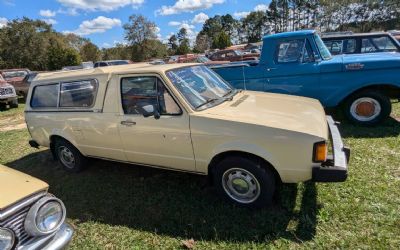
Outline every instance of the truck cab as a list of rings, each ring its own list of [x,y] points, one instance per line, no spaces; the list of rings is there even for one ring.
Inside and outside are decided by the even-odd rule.
[[[311,97],[319,100],[324,107],[343,107],[348,118],[355,123],[367,125],[375,125],[390,115],[391,111],[391,98],[398,98],[400,94],[400,79],[397,75],[400,71],[400,53],[377,53],[365,55],[346,55],[332,56],[318,34],[312,30],[289,32],[271,35],[264,37],[262,53],[259,62],[250,62],[212,67],[220,76],[237,88]]]

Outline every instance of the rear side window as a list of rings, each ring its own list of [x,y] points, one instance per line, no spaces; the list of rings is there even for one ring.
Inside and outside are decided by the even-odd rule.
[[[60,107],[89,107],[93,106],[97,91],[98,84],[96,80],[92,79],[93,80],[87,80],[72,82],[65,82],[61,83],[60,102]]]
[[[31,107],[34,108],[55,108],[57,107],[59,88],[59,84],[49,84],[51,85],[46,85],[36,86],[33,91],[31,102]]]
[[[280,63],[291,63],[300,62],[302,58],[302,53],[304,48],[304,44],[305,40],[303,39],[297,39],[293,40],[283,41],[277,44],[277,62]]]

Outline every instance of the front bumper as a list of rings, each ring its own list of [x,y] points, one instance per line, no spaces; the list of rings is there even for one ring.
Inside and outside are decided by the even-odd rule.
[[[33,238],[33,240],[29,242],[24,245],[17,246],[17,250],[37,250],[41,249],[46,250],[57,250],[66,248],[71,240],[73,235],[74,230],[72,228],[69,224],[65,223],[64,223],[56,233],[49,236],[45,236],[37,238]]]
[[[3,103],[8,104],[13,102],[19,98],[15,95],[16,96],[6,96],[8,97],[1,96],[0,99],[0,103]]]
[[[333,154],[329,156],[326,162],[322,163],[320,167],[314,167],[312,170],[312,181],[319,182],[342,182],[346,180],[348,175],[348,169],[347,165],[350,157],[350,149],[344,146],[340,133],[337,127],[337,123],[335,123],[331,116],[327,116],[327,120],[330,132]]]

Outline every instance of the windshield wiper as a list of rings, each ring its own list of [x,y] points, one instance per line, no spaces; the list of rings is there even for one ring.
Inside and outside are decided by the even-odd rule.
[[[195,109],[199,109],[199,108],[208,104],[212,102],[220,100],[219,98],[211,98],[209,99],[205,102],[201,104],[196,107],[195,108]]]

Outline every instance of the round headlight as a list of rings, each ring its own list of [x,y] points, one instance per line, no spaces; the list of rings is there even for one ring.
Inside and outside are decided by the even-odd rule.
[[[53,230],[59,225],[63,218],[63,210],[61,204],[55,201],[50,201],[42,206],[39,210],[36,217],[36,224],[38,229],[43,232],[49,232]]]
[[[25,220],[25,229],[28,234],[32,236],[40,236],[50,234],[58,230],[63,223],[65,219],[66,215],[66,211],[64,205],[61,200],[54,197],[46,196],[34,204],[29,211]]]
[[[3,228],[0,228],[0,249],[9,250],[14,246],[15,240],[15,236],[14,234],[11,230]]]

